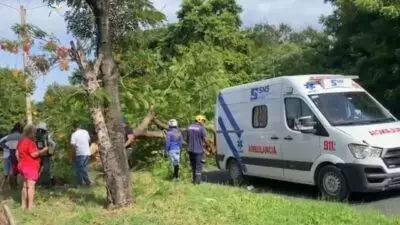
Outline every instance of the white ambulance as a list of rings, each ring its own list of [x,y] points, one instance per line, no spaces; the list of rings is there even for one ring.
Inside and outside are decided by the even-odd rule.
[[[299,75],[280,77],[223,89],[218,95],[215,120],[217,152],[217,164],[220,169],[229,171],[230,179],[236,182],[242,182],[245,176],[254,176],[318,186],[323,196],[344,200],[353,192],[374,192],[400,188],[400,122],[374,98],[353,80],[359,78],[355,76],[331,75]]]

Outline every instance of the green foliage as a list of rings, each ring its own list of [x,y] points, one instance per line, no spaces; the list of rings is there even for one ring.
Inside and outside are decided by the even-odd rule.
[[[274,77],[282,75],[295,75],[311,73],[325,73],[331,70],[325,66],[326,56],[329,51],[329,47],[331,43],[325,33],[317,31],[311,28],[298,32],[293,31],[292,28],[285,24],[281,24],[277,26],[266,24],[258,24],[246,30],[248,36],[253,42],[251,54],[252,56],[255,73],[259,75],[257,79],[264,79],[270,77]]]
[[[330,52],[329,63],[332,68],[336,68],[350,74],[358,74],[364,87],[394,113],[398,116],[400,115],[400,108],[398,101],[400,94],[400,74],[399,65],[400,53],[399,49],[400,37],[400,22],[398,18],[386,17],[375,11],[368,11],[351,1],[334,1],[336,8],[333,14],[323,19],[326,30],[330,36],[335,37],[335,41]]]
[[[75,184],[76,182],[76,173],[75,164],[68,161],[64,158],[65,159],[54,160],[52,164],[52,171],[53,175],[56,179],[57,184]]]
[[[110,3],[110,29],[113,39],[113,43],[115,43],[122,38],[129,32],[133,30],[158,26],[165,20],[165,15],[160,12],[154,7],[152,2],[148,0],[137,0],[133,1],[129,0],[118,0]],[[91,47],[96,48],[98,44],[96,40],[97,34],[94,15],[88,5],[84,1],[78,0],[43,0],[51,5],[55,3],[66,2],[70,10],[66,13],[65,18],[67,22],[67,29],[75,35],[79,39],[91,41]]]
[[[182,8],[178,14],[179,21],[175,24],[171,24],[167,29],[161,28],[148,31],[133,32],[126,36],[125,41],[121,42],[120,48],[121,60],[120,67],[123,78],[122,91],[124,113],[133,118],[142,118],[142,113],[151,104],[155,104],[160,118],[166,120],[173,117],[179,120],[181,126],[185,126],[192,122],[195,114],[201,113],[212,119],[214,115],[214,107],[217,94],[220,89],[229,86],[254,80],[251,67],[251,61],[249,53],[250,43],[245,34],[240,31],[240,7],[232,0],[190,1],[183,1]],[[132,113],[132,109],[136,109],[137,113]]]
[[[173,170],[172,164],[169,160],[167,155],[166,154],[164,158],[162,155],[159,155],[155,158],[154,163],[150,164],[151,165],[150,170],[153,176],[166,180],[172,180]],[[181,154],[180,169],[180,180],[184,182],[191,182],[192,178],[190,165],[189,162],[189,157],[187,152],[182,150]]]
[[[17,71],[13,71],[13,72],[8,69],[0,68],[0,82],[1,86],[0,91],[0,118],[2,118],[0,121],[0,136],[7,134],[11,129],[16,122],[21,121],[21,119],[25,118],[25,105],[26,107],[25,96],[26,90],[24,84],[24,78],[23,74]]]
[[[35,206],[34,213],[27,213],[21,209],[19,202],[19,194],[13,194],[13,198],[4,201],[10,208],[17,224],[40,225],[50,225],[54,224],[69,225],[103,224],[116,225],[139,225],[143,224],[160,225],[174,225],[178,224],[193,225],[203,224],[214,225],[273,225],[277,224],[284,225],[333,225],[337,224],[356,225],[394,225],[399,223],[399,217],[385,216],[375,210],[355,209],[347,204],[323,202],[293,198],[288,198],[269,193],[263,194],[255,194],[244,189],[237,188],[221,185],[203,183],[197,186],[183,182],[175,183],[161,179],[148,172],[135,172],[133,176],[135,203],[134,207],[127,207],[123,210],[104,211],[104,200],[106,196],[103,186],[94,185],[91,189],[64,189],[52,191],[38,189],[35,198]]]
[[[178,54],[179,54],[179,46],[187,46],[194,43],[203,42],[208,45],[221,47],[223,49],[229,49],[240,53],[247,54],[249,50],[248,47],[248,41],[240,30],[241,21],[240,17],[241,9],[235,0],[211,0],[207,1],[199,0],[185,0],[182,4],[181,9],[178,13],[179,22],[169,26],[169,32],[163,42],[163,55],[172,58]]]
[[[286,24],[272,25],[264,23],[241,29],[240,14],[242,10],[235,0],[184,0],[178,13],[178,22],[163,27],[159,27],[164,17],[146,0],[130,1],[120,0],[121,5],[112,9],[116,10],[125,7],[112,23],[118,38],[114,46],[114,57],[121,73],[120,87],[123,112],[133,126],[137,125],[145,115],[149,106],[155,104],[158,118],[165,121],[173,117],[177,119],[182,128],[193,122],[193,116],[199,113],[205,114],[209,120],[207,127],[212,129],[216,96],[221,88],[277,76],[316,73],[339,73],[360,75],[363,86],[381,101],[395,114],[400,115],[400,107],[397,103],[400,93],[399,67],[400,51],[398,46],[400,25],[395,11],[397,2],[381,0],[327,0],[336,6],[333,14],[320,20],[326,28],[321,32],[310,28],[296,31]],[[70,101],[61,101],[46,105],[46,114],[55,118],[52,126],[61,127],[59,131],[65,133],[74,119],[86,125],[90,124],[86,100],[74,98]],[[69,0],[68,4],[72,9],[66,18],[69,24],[69,30],[82,40],[94,37],[93,19],[83,1]],[[161,151],[163,141],[140,141],[137,145],[138,153],[137,158],[147,164],[156,163],[151,151]],[[76,70],[69,80],[74,84],[82,84],[82,74]],[[64,90],[60,91],[60,100],[71,92]],[[107,100],[107,96],[100,91],[97,99]],[[71,104],[75,107],[71,112],[63,110]],[[68,121],[58,125],[56,121]],[[121,18],[125,18],[126,24],[121,22]]]
[[[16,35],[26,35],[34,39],[42,39],[42,40],[48,37],[55,38],[54,36],[51,36],[47,33],[37,26],[32,24],[27,24],[23,25],[19,24],[16,24],[11,27],[11,28]]]
[[[399,18],[400,16],[400,2],[395,0],[354,0],[355,4],[359,7],[363,9],[367,10],[371,12],[378,12],[386,16],[393,18]]]
[[[68,156],[68,151],[70,147],[70,136],[73,131],[72,127],[73,123],[79,123],[85,128],[92,132],[94,131],[88,106],[89,105],[84,92],[82,89],[76,86],[65,86],[54,84],[49,87],[44,97],[44,101],[38,105],[38,111],[40,119],[46,122],[55,139],[57,142],[57,151],[60,159],[66,159]]]

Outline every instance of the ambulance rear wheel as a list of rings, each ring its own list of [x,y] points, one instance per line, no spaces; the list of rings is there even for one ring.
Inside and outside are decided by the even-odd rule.
[[[230,159],[227,166],[229,178],[230,182],[234,185],[241,185],[243,184],[245,179],[240,166],[236,159]]]
[[[344,201],[348,199],[350,195],[350,192],[348,187],[347,182],[341,170],[333,165],[329,165],[324,167],[319,171],[318,178],[318,186],[321,193],[323,199],[329,200]]]

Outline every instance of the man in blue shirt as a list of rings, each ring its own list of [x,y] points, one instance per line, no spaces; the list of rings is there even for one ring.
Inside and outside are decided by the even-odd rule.
[[[165,145],[165,151],[169,157],[170,160],[173,166],[174,171],[173,176],[174,181],[178,181],[179,177],[180,152],[181,152],[183,142],[183,138],[182,134],[179,130],[177,121],[174,119],[172,119],[168,121],[168,125],[169,129],[167,133]]]
[[[202,163],[204,152],[204,144],[208,145],[209,147],[213,148],[212,144],[208,141],[207,137],[207,133],[204,127],[206,120],[205,116],[201,115],[197,115],[195,123],[190,125],[187,129],[188,140],[189,150],[189,154],[192,171],[193,183],[196,184],[200,184],[201,182],[202,169],[203,163]]]

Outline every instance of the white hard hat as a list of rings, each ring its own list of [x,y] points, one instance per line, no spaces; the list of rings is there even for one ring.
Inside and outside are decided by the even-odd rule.
[[[178,123],[176,119],[170,119],[168,122],[168,126],[171,127],[177,127],[178,125]]]
[[[40,122],[37,126],[36,128],[38,129],[47,130],[47,124],[43,122]]]

